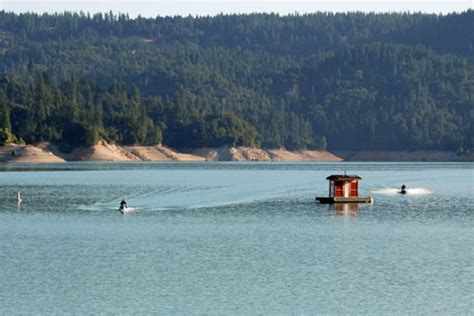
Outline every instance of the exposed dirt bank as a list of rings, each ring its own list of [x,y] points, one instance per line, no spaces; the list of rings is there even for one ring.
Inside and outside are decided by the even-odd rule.
[[[120,146],[101,141],[93,146],[77,148],[70,153],[63,152],[57,146],[47,143],[41,143],[34,146],[30,145],[10,145],[0,147],[0,162],[33,163],[54,163],[70,161],[108,161],[112,162],[125,161],[318,161],[335,162],[343,160],[350,161],[474,161],[474,154],[459,155],[454,152],[446,151],[380,151],[368,150],[352,152],[348,151],[342,151],[335,154],[327,151],[313,150],[289,151],[285,149],[262,149],[247,147],[238,147],[200,148],[184,153],[162,145],[148,146]]]
[[[178,152],[166,146],[157,145],[155,146],[126,146],[122,148],[126,150],[143,161],[203,161],[206,159],[200,156]]]
[[[197,149],[192,152],[193,154],[205,157],[209,161],[341,161],[341,158],[327,151],[308,150],[298,151],[289,151],[283,148],[277,149],[269,149],[269,150],[247,147],[222,147],[218,148],[203,148]]]
[[[64,159],[56,155],[50,150],[42,146],[22,145],[9,145],[7,146],[0,146],[0,162],[30,163],[56,163],[65,162]]]
[[[158,145],[154,146],[122,146],[111,144],[101,141],[93,146],[80,148],[75,149],[72,153],[62,155],[68,161],[149,161],[204,161],[205,158],[193,155],[180,153],[165,146]]]
[[[283,149],[274,149],[268,151],[271,157],[272,161],[320,161],[325,162],[323,161],[331,162],[342,161],[343,159],[333,153],[327,151],[321,150],[308,150],[294,151],[290,151]]]
[[[121,146],[101,141],[93,146],[87,147],[79,147],[68,153],[60,150],[58,146],[46,142],[34,145],[16,145],[0,146],[0,162],[27,163],[54,163],[72,161],[123,162],[132,161],[206,161],[205,157],[179,152],[165,146],[155,145],[157,146]]]
[[[268,153],[261,149],[245,147],[229,147],[225,146],[218,148],[201,148],[193,150],[191,154],[197,155],[203,157],[208,161],[270,161],[271,159]]]

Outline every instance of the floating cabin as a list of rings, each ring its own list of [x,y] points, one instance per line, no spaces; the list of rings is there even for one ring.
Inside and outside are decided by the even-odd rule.
[[[365,197],[359,197],[358,192],[358,184],[361,177],[354,175],[332,175],[326,178],[329,182],[329,197],[316,197],[316,200],[323,204],[342,203],[373,203],[373,200],[371,196]]]

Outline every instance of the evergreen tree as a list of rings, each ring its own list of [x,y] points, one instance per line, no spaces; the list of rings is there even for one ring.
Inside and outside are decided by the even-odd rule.
[[[165,144],[177,147],[240,145],[272,147],[331,149],[440,149],[469,151],[473,149],[474,64],[474,11],[469,11],[444,16],[420,14],[366,14],[362,13],[289,15],[281,16],[269,14],[221,15],[215,17],[135,18],[110,13],[91,15],[69,13],[50,15],[0,13],[0,124],[4,141],[17,135],[27,142],[50,141],[76,146],[92,144],[102,139],[123,144]]]

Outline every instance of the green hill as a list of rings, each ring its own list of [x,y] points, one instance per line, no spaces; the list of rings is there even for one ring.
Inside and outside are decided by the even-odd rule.
[[[91,15],[66,13],[58,15],[15,14],[0,11],[0,128],[4,139],[20,138],[29,143],[47,140],[73,146],[95,143],[99,138],[126,144],[150,144],[161,142],[176,147],[220,146],[224,144],[268,147],[350,149],[425,149],[472,150],[474,95],[474,10],[444,16],[417,14],[369,14],[359,13],[280,16],[272,14],[222,15],[211,17],[166,17],[129,19],[126,15],[101,14]]]

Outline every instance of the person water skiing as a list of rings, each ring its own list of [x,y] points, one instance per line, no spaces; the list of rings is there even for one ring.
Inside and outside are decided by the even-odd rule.
[[[401,189],[400,193],[404,194],[407,193],[406,188],[407,187],[403,184],[401,187]]]
[[[120,209],[123,209],[128,208],[128,203],[125,199],[121,199],[123,200],[120,202]]]

